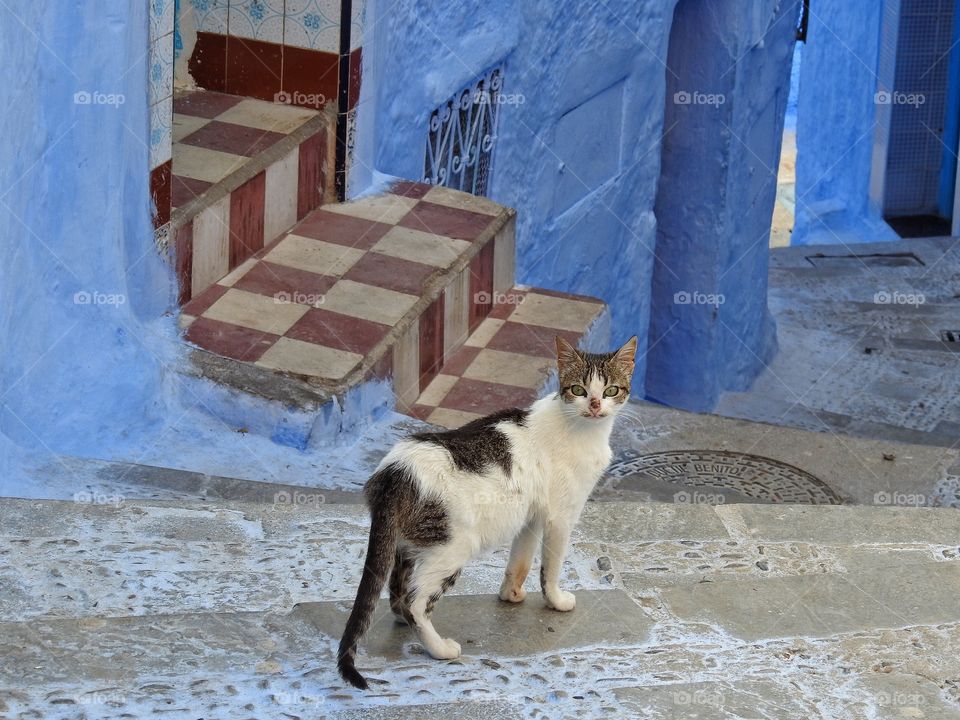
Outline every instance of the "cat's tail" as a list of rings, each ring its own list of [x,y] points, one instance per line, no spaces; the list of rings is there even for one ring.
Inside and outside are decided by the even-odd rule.
[[[355,668],[355,657],[359,641],[367,630],[374,610],[392,565],[398,533],[398,517],[387,507],[373,507],[372,512],[372,521],[365,564],[355,601],[339,646],[337,664],[341,677],[355,687],[368,690],[368,682]]]

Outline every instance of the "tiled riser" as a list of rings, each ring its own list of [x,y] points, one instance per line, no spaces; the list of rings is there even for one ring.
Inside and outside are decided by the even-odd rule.
[[[183,305],[226,275],[287,230],[322,203],[326,189],[328,173],[327,143],[326,132],[320,131],[224,197],[201,211],[174,231],[173,253],[179,285],[179,303]]]
[[[420,394],[443,369],[446,362],[459,350],[470,335],[493,310],[492,300],[495,295],[506,293],[513,285],[515,254],[515,219],[511,218],[497,233],[492,241],[486,244],[444,289],[441,295],[429,305],[394,348],[393,355],[393,381],[399,409],[406,412],[413,406]]]
[[[597,299],[552,292],[548,290],[519,286],[495,291],[498,302],[486,318],[481,320],[461,347],[447,354],[441,371],[429,378],[422,377],[421,393],[407,413],[441,426],[455,427],[481,416],[506,407],[525,406],[537,398],[555,370],[555,338],[559,336],[576,346],[593,351],[609,349],[609,323],[605,305]]]

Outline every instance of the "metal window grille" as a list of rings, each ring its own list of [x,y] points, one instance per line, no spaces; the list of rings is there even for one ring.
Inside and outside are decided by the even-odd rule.
[[[502,65],[492,69],[438,107],[431,113],[424,160],[424,182],[484,196],[488,193],[497,136],[497,126],[504,69]]]

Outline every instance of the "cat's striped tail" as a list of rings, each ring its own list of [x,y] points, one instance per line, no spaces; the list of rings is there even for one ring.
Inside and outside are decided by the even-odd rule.
[[[365,564],[356,599],[346,625],[339,647],[337,661],[338,670],[342,678],[358,689],[368,689],[368,682],[355,668],[355,659],[358,643],[368,628],[376,605],[392,565],[398,533],[396,513],[389,507],[372,508],[371,528]]]

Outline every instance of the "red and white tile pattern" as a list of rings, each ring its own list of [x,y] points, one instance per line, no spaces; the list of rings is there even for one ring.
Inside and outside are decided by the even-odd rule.
[[[491,312],[493,297],[510,289],[514,251],[512,212],[492,202],[439,187],[400,182],[387,194],[338,205],[326,205],[312,212],[276,242],[262,248],[184,306],[182,320],[188,341],[217,354],[293,375],[334,383],[355,380],[349,375],[365,360],[375,376],[392,376],[400,407],[409,407],[436,376],[447,359]],[[193,223],[194,247],[197,233],[222,232],[223,223]],[[229,261],[229,256],[216,257],[219,272]],[[207,267],[192,257],[192,268]]]
[[[488,316],[480,322],[463,345],[447,357],[441,370],[424,389],[408,412],[413,416],[444,427],[456,427],[484,415],[506,407],[524,406],[536,399],[555,367],[556,339],[558,335],[576,345],[605,307],[601,301],[590,298],[519,286],[495,295],[496,304]]]
[[[315,133],[221,199],[213,203],[201,204],[195,215],[173,229],[174,258],[180,289],[179,301],[181,305],[202,293],[322,203],[330,174],[326,130]],[[208,91],[179,93],[174,102],[174,151],[172,177],[168,178],[167,194],[174,208],[189,202],[242,168],[253,157],[283,139],[317,114],[311,110]]]
[[[319,113],[309,109],[209,91],[177,92],[173,102],[173,157],[171,199],[172,207],[176,208],[192,200],[214,184],[240,169],[250,158],[269,148]]]

